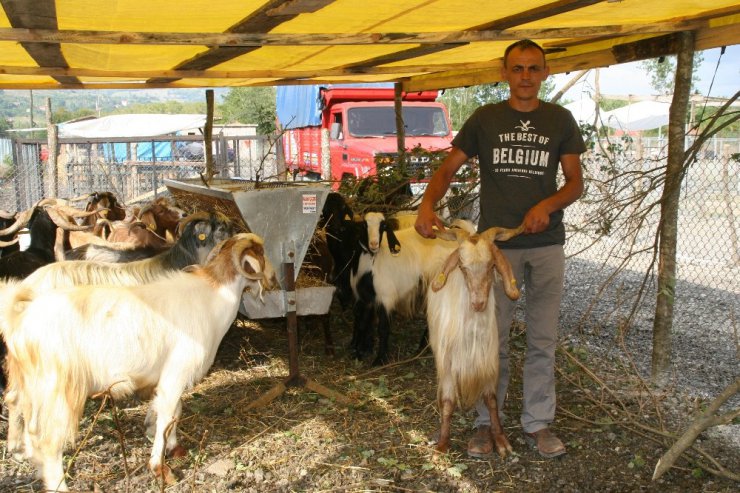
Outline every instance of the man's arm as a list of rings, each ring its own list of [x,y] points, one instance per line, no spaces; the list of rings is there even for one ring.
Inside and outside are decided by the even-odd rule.
[[[439,230],[444,230],[444,225],[434,211],[434,205],[444,197],[451,183],[454,176],[463,164],[468,160],[468,156],[458,147],[452,146],[450,151],[436,172],[435,172],[427,186],[418,210],[418,216],[415,225],[416,231],[421,235],[428,238],[434,238],[435,236],[433,229],[435,225]]]
[[[545,230],[549,224],[549,215],[553,212],[563,209],[577,200],[582,195],[584,186],[579,154],[568,154],[560,156],[561,167],[564,175],[565,181],[564,185],[554,194],[538,203],[527,212],[524,218],[525,233],[537,233]]]

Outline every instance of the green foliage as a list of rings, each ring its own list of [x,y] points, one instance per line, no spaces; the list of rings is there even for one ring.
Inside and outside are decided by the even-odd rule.
[[[463,472],[468,469],[467,465],[463,463],[457,463],[447,468],[446,472],[451,476],[455,478],[460,478]]]
[[[138,103],[122,108],[118,108],[112,111],[111,114],[205,114],[207,110],[207,105],[205,99],[201,102],[184,102],[176,100],[160,101],[146,103]]]
[[[628,468],[633,469],[639,469],[645,467],[646,463],[646,460],[638,454],[635,454],[635,455],[632,460],[628,463]]]
[[[10,122],[5,118],[0,116],[0,136],[4,136],[3,137],[7,135],[7,130],[11,128]]]
[[[339,192],[352,201],[354,210],[360,213],[372,210],[379,211],[389,214],[402,209],[406,209],[413,200],[410,184],[428,178],[439,166],[446,155],[446,151],[427,151],[418,146],[406,152],[406,159],[400,163],[398,156],[393,154],[380,154],[376,156],[376,167],[377,171],[375,175],[359,179],[353,176],[349,176],[340,183]]]
[[[263,135],[271,134],[275,131],[276,109],[276,87],[245,87],[243,88],[232,88],[225,96],[222,104],[219,108],[225,123],[237,123],[257,124],[257,133]]]
[[[672,94],[674,86],[676,67],[676,56],[662,57],[645,60],[640,63],[640,67],[646,71],[650,77],[651,86],[660,94]],[[703,60],[703,54],[700,52],[695,52],[694,56],[692,72],[692,92],[699,81],[697,71]]]
[[[377,462],[387,468],[392,470],[405,471],[411,469],[408,465],[399,461],[398,459],[394,458],[378,457]]]

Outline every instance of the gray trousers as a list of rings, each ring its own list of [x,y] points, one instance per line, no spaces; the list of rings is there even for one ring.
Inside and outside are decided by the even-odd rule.
[[[525,249],[501,249],[511,264],[518,288],[523,289],[527,345],[523,373],[523,397],[521,422],[524,432],[532,433],[548,426],[554,419],[556,403],[554,370],[558,320],[564,280],[564,250],[562,244],[544,247]],[[516,304],[505,295],[499,278],[495,283],[496,316],[499,333],[500,365],[497,400],[500,417],[504,419],[504,405],[510,376],[509,361],[509,334]],[[476,404],[477,416],[475,426],[490,425],[490,416],[484,402],[480,399]]]

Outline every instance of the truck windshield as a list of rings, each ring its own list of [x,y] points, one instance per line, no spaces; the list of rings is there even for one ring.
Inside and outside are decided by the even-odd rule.
[[[348,113],[348,129],[350,134],[355,137],[363,137],[392,135],[396,134],[395,112],[393,107],[365,107],[349,108]],[[443,110],[438,107],[409,106],[403,108],[403,116],[406,136],[445,136],[449,134],[449,130]]]

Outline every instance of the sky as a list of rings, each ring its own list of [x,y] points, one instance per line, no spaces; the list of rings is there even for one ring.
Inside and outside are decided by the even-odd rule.
[[[731,96],[740,89],[740,45],[727,46],[724,54],[720,56],[721,48],[717,48],[703,51],[703,61],[699,67],[697,74],[701,81],[695,86],[701,94],[717,97],[727,97]],[[630,95],[647,96],[655,93],[650,84],[650,77],[640,66],[641,62],[633,62],[600,69],[599,83],[601,93],[605,95]],[[563,100],[568,101],[576,100],[582,92],[594,93],[594,75],[592,71],[564,94]],[[555,84],[555,90],[562,88],[576,73],[558,74],[551,76]]]

